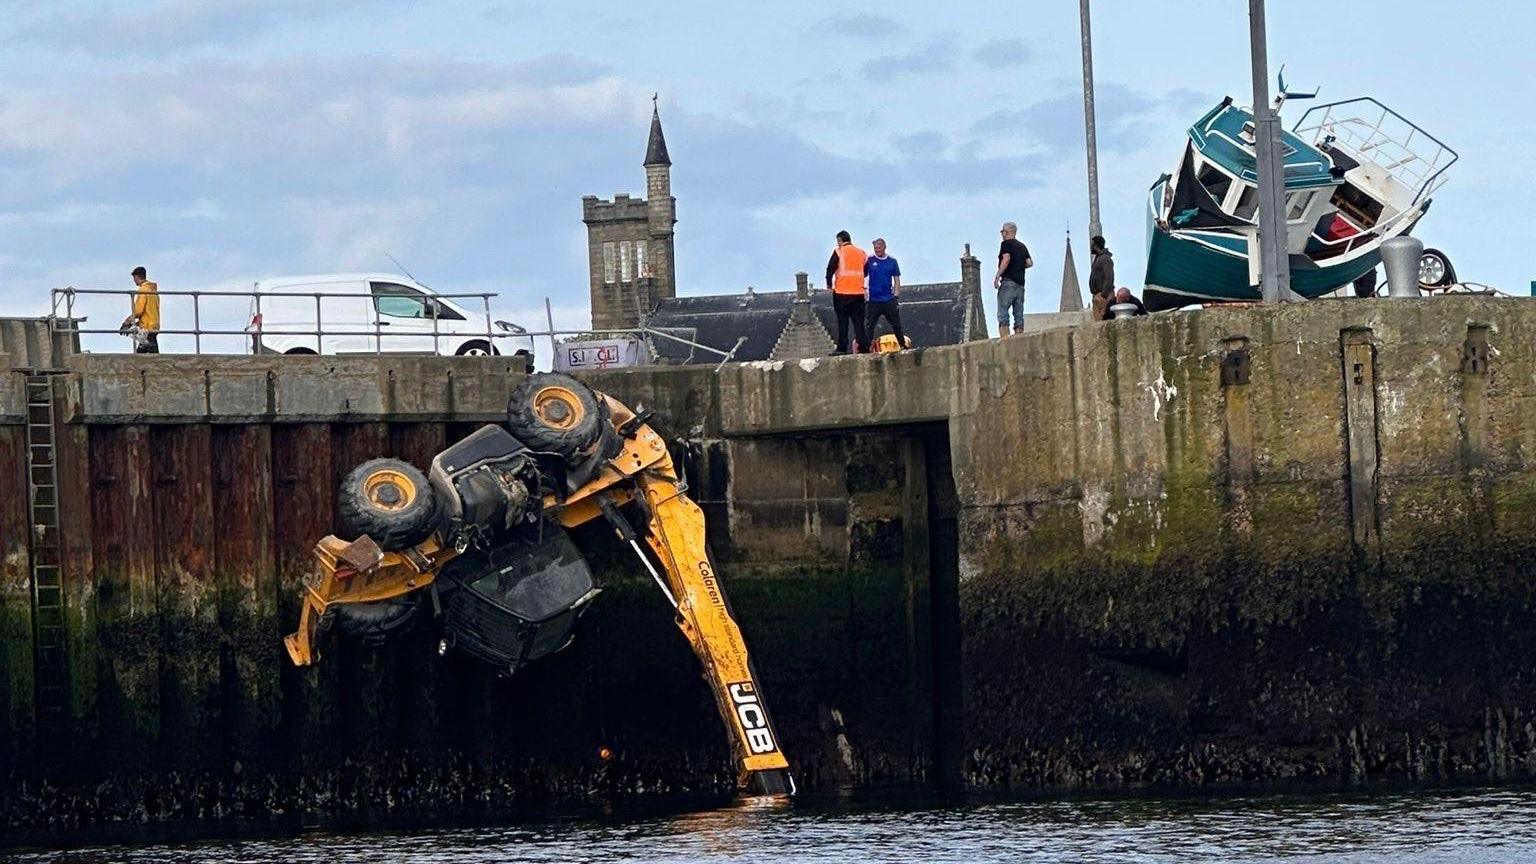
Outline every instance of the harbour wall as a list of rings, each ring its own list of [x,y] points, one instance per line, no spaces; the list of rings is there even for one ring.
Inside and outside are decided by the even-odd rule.
[[[1261,782],[1474,781],[1528,776],[1536,767],[1531,561],[1536,560],[1536,304],[1510,299],[1446,298],[1431,301],[1355,300],[1168,314],[895,355],[595,373],[592,384],[655,414],[709,519],[711,544],[792,760],[810,788],[943,783],[1033,791]],[[0,500],[0,714],[11,786],[1,806],[12,833],[110,821],[502,815],[551,803],[729,789],[722,730],[664,602],[597,529],[582,537],[608,587],[570,650],[506,681],[458,658],[434,659],[428,634],[380,648],[336,642],[316,670],[287,667],[277,638],[292,625],[311,543],[335,525],[334,485],[359,460],[386,453],[422,463],[445,442],[499,416],[519,373],[495,358],[140,358],[72,355],[49,380],[58,455],[59,550],[66,639],[61,663],[36,647],[31,565],[50,546],[29,527],[24,495]],[[26,488],[26,377],[0,378],[0,470]]]

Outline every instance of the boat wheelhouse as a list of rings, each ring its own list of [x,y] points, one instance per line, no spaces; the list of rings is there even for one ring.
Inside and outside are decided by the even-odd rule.
[[[1285,198],[1283,202],[1292,291],[1309,299],[1337,290],[1372,272],[1379,262],[1382,241],[1410,232],[1426,211],[1456,153],[1433,136],[1375,100],[1365,97],[1313,107],[1282,138]],[[1258,195],[1253,114],[1227,98],[1192,125],[1176,173],[1162,175],[1150,190],[1145,304],[1153,311],[1200,302],[1259,300]]]

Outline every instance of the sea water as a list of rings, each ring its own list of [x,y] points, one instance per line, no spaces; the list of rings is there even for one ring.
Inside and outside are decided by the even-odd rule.
[[[129,864],[254,861],[281,864],[405,861],[480,864],[495,862],[884,862],[1300,862],[1336,864],[1375,862],[1536,862],[1536,791],[1513,788],[1344,795],[1044,801],[1009,803],[860,802],[803,800],[784,806],[749,805],[665,815],[547,820],[492,828],[359,833],[316,831],[281,838],[158,845],[91,847],[65,851],[13,850],[0,856],[23,862],[123,862]]]

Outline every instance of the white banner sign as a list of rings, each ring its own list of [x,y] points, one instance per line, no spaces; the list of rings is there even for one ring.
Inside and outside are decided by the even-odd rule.
[[[610,339],[568,342],[557,345],[556,370],[564,372],[611,368],[632,367],[642,365],[645,350],[640,340],[633,338],[614,338]]]

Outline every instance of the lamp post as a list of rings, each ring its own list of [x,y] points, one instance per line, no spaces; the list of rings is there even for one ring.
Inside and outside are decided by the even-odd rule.
[[[1083,76],[1083,90],[1089,201],[1089,237],[1102,235],[1099,204],[1098,178],[1091,37],[1090,0],[1080,0],[1080,23]]]
[[[1289,275],[1284,206],[1284,176],[1280,118],[1271,103],[1268,88],[1267,55],[1264,0],[1249,0],[1254,129],[1259,206],[1258,211],[1259,259],[1261,297],[1265,303],[1278,302],[1289,294]]]

